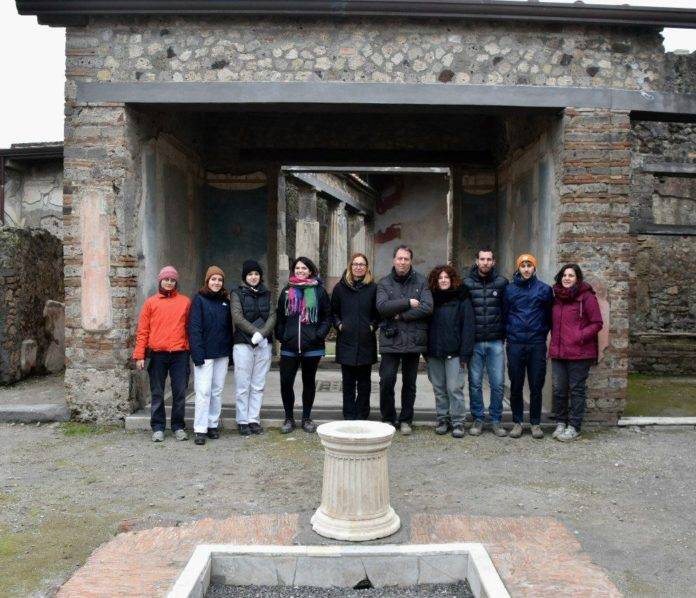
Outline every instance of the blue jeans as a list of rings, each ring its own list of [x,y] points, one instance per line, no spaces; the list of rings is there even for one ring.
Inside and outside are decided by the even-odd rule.
[[[436,404],[436,414],[438,422],[443,421],[449,421],[453,424],[464,423],[464,410],[465,406],[463,390],[464,382],[464,372],[458,356],[448,358],[428,357],[428,377],[433,387]]]
[[[487,371],[490,388],[490,400],[489,411],[490,419],[494,422],[500,422],[502,417],[504,388],[504,369],[505,365],[504,354],[504,344],[502,340],[476,342],[473,353],[469,362],[468,373],[471,414],[475,420],[483,420],[485,416],[484,409],[482,386],[484,370],[484,365]]]
[[[512,344],[508,343],[507,348],[508,373],[510,380],[510,400],[514,423],[523,423],[523,392],[525,377],[527,377],[530,391],[530,424],[535,425],[540,423],[542,404],[542,391],[545,381],[547,360],[546,359],[547,348],[545,343],[539,344]]]

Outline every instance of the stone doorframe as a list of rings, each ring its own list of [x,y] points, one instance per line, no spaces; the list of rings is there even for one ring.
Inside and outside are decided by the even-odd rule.
[[[312,104],[320,111],[322,105],[414,105],[469,109],[492,108],[557,108],[562,116],[561,158],[557,166],[556,183],[558,191],[557,252],[559,262],[575,261],[592,274],[598,287],[606,290],[608,344],[592,378],[588,409],[590,419],[615,423],[623,409],[626,396],[628,349],[628,286],[630,253],[629,222],[629,186],[631,169],[630,112],[665,120],[696,119],[696,96],[615,90],[518,86],[328,83],[78,83],[77,90],[77,108],[66,119],[64,196],[66,319],[66,397],[74,418],[87,421],[120,422],[137,407],[129,360],[134,340],[138,263],[129,215],[134,214],[137,129],[128,106],[145,104],[203,106],[213,104],[277,105]],[[268,252],[275,254],[278,248],[274,239]]]

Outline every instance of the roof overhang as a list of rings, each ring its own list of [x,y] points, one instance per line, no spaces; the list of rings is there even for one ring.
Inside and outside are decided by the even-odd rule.
[[[8,148],[0,148],[0,157],[17,161],[62,160],[64,147],[62,142],[50,142],[52,143],[29,144],[16,144]]]
[[[495,0],[233,0],[15,0],[20,15],[36,15],[40,23],[58,26],[85,24],[90,16],[102,16],[169,15],[173,16],[240,15],[332,16],[337,17],[360,16],[394,16],[416,18],[485,19],[568,24],[696,28],[696,9],[689,9],[619,5],[597,5],[577,3]]]

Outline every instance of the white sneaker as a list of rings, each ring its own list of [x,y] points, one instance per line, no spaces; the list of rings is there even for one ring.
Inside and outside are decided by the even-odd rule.
[[[164,440],[164,432],[162,431],[155,431],[152,435],[152,441],[155,442],[163,442]]]
[[[565,432],[566,426],[566,425],[562,423],[558,423],[552,435],[552,438],[559,440],[561,435]]]
[[[177,441],[184,441],[188,440],[188,436],[187,432],[183,429],[177,429],[174,434]]]
[[[561,435],[559,435],[558,440],[562,442],[568,442],[576,440],[580,434],[572,425],[569,425]]]
[[[403,435],[411,435],[412,433],[412,429],[411,425],[406,422],[401,422],[400,425],[400,433]]]

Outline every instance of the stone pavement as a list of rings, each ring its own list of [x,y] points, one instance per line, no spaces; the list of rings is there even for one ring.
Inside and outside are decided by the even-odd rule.
[[[66,404],[62,372],[61,374],[29,378],[10,386],[0,388],[0,422],[22,422],[26,423],[41,422],[66,421],[70,419],[70,412]]]
[[[91,598],[112,596],[147,597],[165,596],[186,564],[197,544],[208,543],[265,544],[292,544],[299,537],[312,537],[308,520],[296,514],[237,516],[222,520],[205,519],[177,527],[160,527],[142,531],[123,533],[96,550],[88,560],[59,591],[58,598]],[[583,598],[600,596],[610,598],[622,596],[604,571],[589,559],[574,536],[556,519],[543,517],[527,518],[470,517],[460,514],[441,515],[431,514],[413,514],[410,523],[410,543],[482,542],[486,547],[507,589],[513,597],[534,597],[552,595]],[[376,543],[388,544],[394,541],[386,538]],[[326,542],[315,535],[317,544]]]

